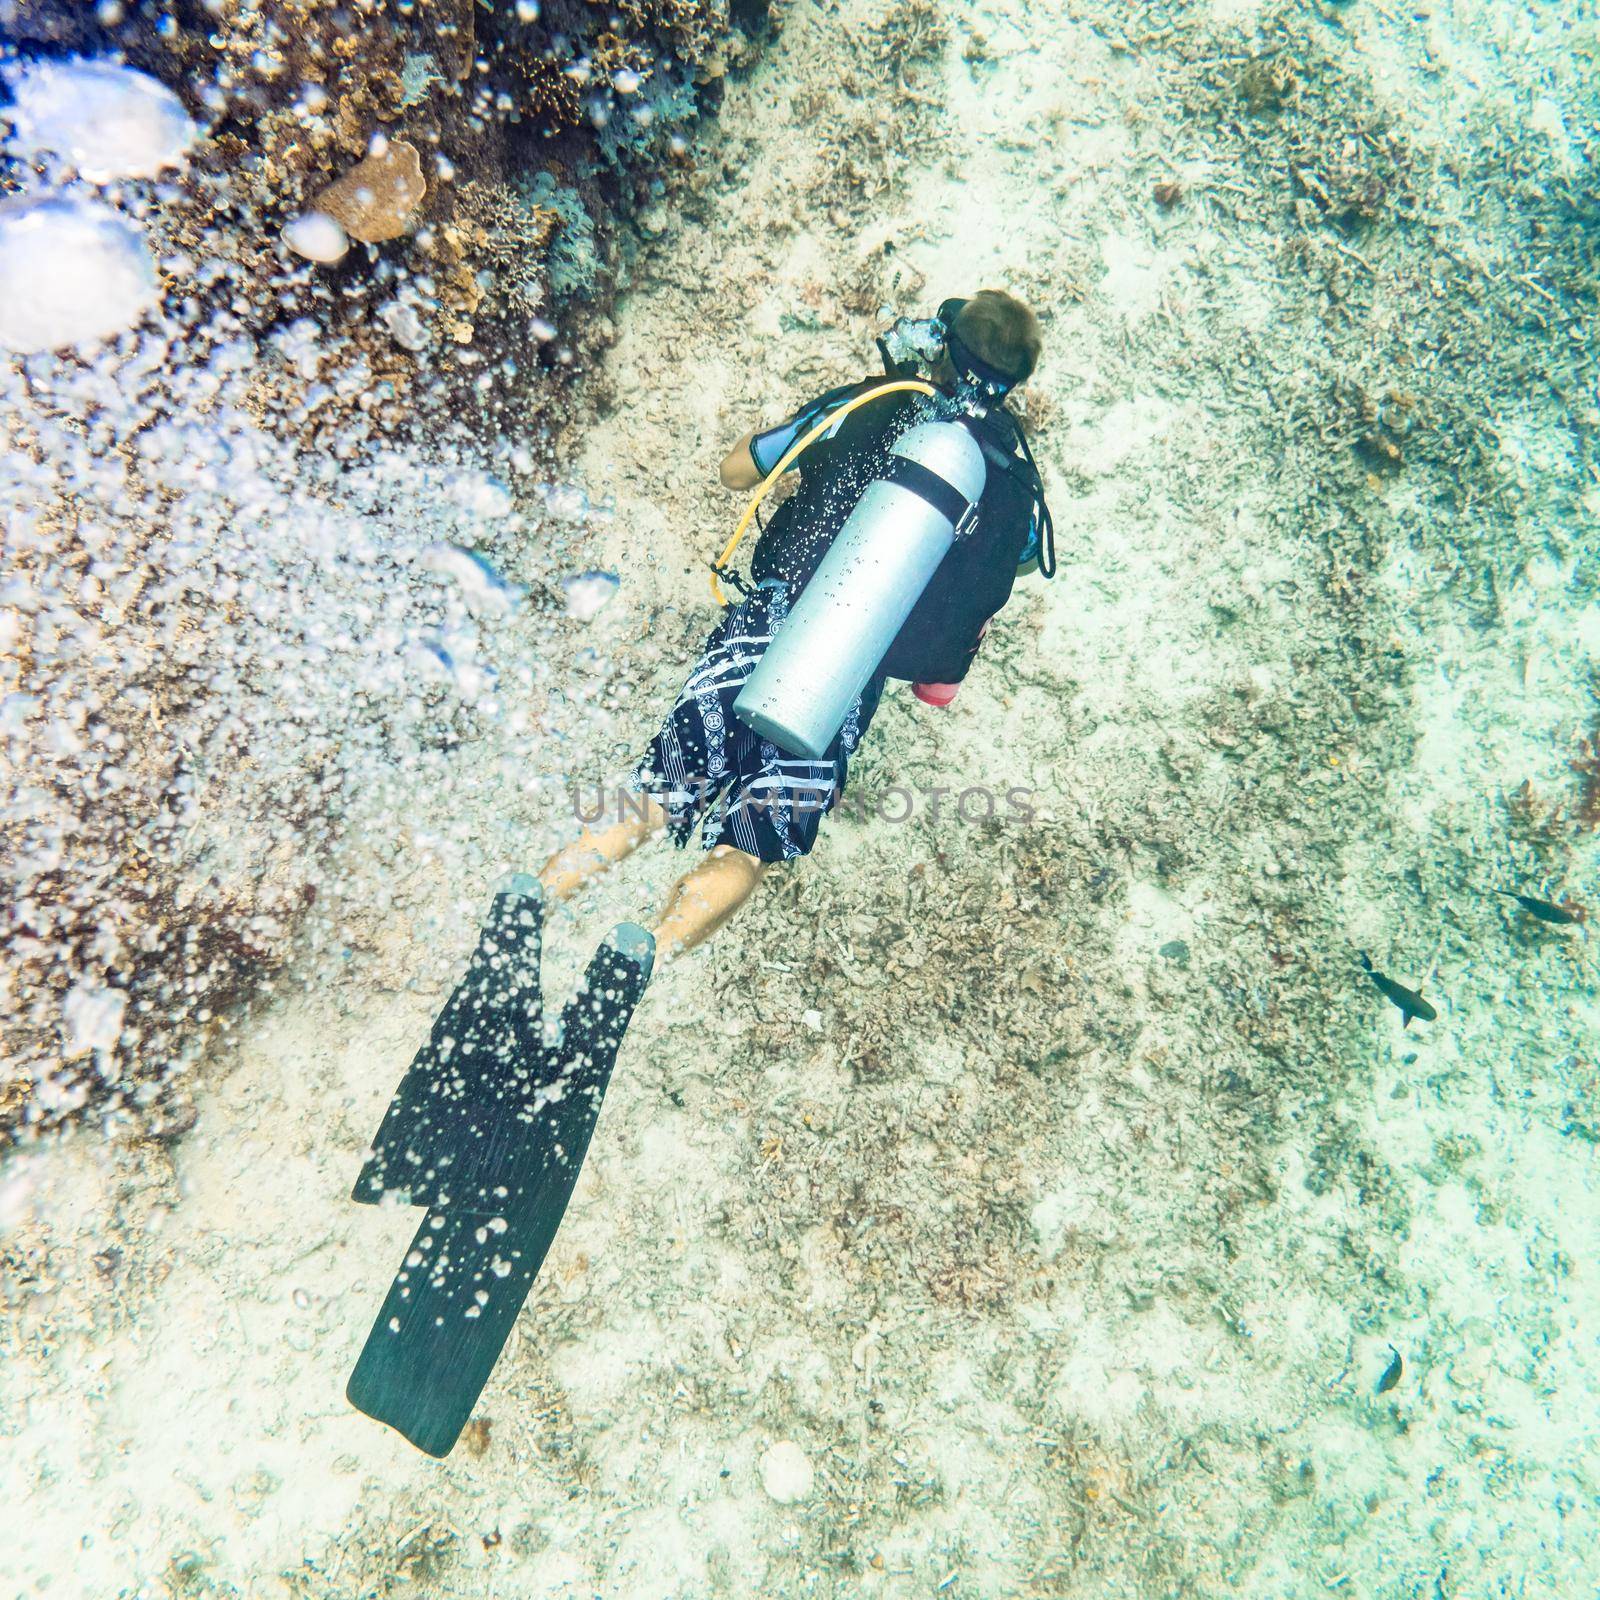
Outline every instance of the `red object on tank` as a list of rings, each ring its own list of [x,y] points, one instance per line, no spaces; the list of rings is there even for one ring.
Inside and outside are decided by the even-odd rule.
[[[949,706],[959,693],[960,683],[913,683],[913,691],[917,698],[927,704],[941,708]],[[990,621],[986,620],[980,629],[978,637],[980,642],[987,630]]]

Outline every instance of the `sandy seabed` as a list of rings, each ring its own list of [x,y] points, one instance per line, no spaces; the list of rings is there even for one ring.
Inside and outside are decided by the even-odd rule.
[[[1599,1008],[1589,936],[1532,922],[1493,889],[1582,897],[1596,870],[1570,764],[1600,714],[1594,307],[1594,8],[1479,3],[941,8],[852,0],[787,6],[779,42],[729,96],[712,143],[724,175],[686,209],[646,215],[595,422],[572,442],[576,480],[615,509],[584,536],[622,592],[550,667],[568,702],[592,702],[544,773],[506,772],[490,738],[459,752],[482,811],[450,818],[472,865],[415,841],[350,840],[348,871],[382,887],[338,948],[314,948],[195,1074],[196,1127],[175,1144],[70,1142],[25,1158],[3,1337],[0,1588],[60,1596],[1299,1596],[1578,1596],[1596,1588]],[[346,1200],[364,1146],[464,954],[496,873],[536,864],[564,833],[560,775],[608,773],[644,741],[712,617],[703,566],[731,522],[715,463],[742,429],[865,369],[883,319],[986,284],[1025,294],[1046,317],[1047,357],[1026,404],[1058,523],[1059,575],[1023,580],[951,711],[888,697],[852,777],[864,791],[1027,787],[1034,820],[829,820],[812,859],[771,874],[734,930],[659,976],[628,1040],[572,1209],[464,1444],[441,1465],[346,1407],[342,1387],[411,1224]],[[548,961],[559,985],[613,919],[646,915],[681,862],[652,847],[555,920]],[[1410,1030],[1359,974],[1360,950],[1439,1008]]]

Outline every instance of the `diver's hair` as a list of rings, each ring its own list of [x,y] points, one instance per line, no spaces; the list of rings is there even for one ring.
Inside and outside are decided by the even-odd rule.
[[[975,293],[963,306],[957,316],[955,326],[961,340],[973,354],[1021,383],[1032,375],[1042,355],[1042,337],[1037,318],[1025,303],[1005,291],[986,289]]]

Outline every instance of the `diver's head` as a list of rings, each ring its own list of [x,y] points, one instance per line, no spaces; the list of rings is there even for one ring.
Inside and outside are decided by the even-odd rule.
[[[955,384],[972,384],[998,398],[1027,382],[1042,355],[1042,337],[1036,316],[1024,302],[1003,291],[985,289],[964,300],[948,300],[940,307],[939,318],[945,329],[945,351],[934,373],[938,381]]]

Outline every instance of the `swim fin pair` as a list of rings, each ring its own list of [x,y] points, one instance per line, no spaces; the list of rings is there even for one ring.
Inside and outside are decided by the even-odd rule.
[[[380,1310],[347,1386],[349,1402],[433,1456],[447,1455],[467,1422],[553,1240],[573,1191],[623,1036],[651,975],[655,940],[635,923],[620,924],[596,952],[577,995],[565,1007],[552,1039],[545,1038],[539,975],[544,903],[538,880],[519,874],[496,896],[468,969],[398,1087],[356,1183],[352,1198],[368,1204],[397,1200],[424,1208],[424,1217]]]

